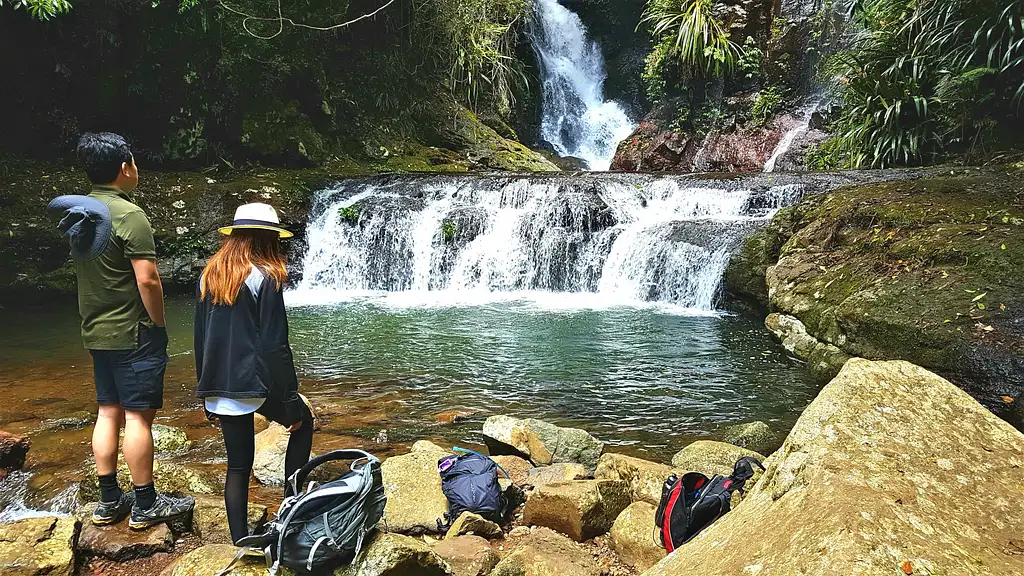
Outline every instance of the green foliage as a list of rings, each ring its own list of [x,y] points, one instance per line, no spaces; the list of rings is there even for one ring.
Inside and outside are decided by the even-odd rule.
[[[755,126],[762,126],[775,116],[777,112],[781,109],[785,95],[785,90],[777,86],[767,86],[758,93],[752,105],[751,113]]]
[[[30,16],[38,20],[45,21],[58,16],[68,13],[72,7],[71,3],[67,0],[8,0],[8,3],[16,10],[24,8],[28,12]],[[0,8],[4,7],[4,0],[0,0]]]
[[[713,0],[649,0],[641,22],[650,26],[652,35],[659,40],[667,38],[672,39],[671,54],[681,62],[698,73],[710,76],[722,76],[732,72],[741,53],[741,48],[729,38],[729,26],[713,15]]]
[[[667,69],[671,51],[671,40],[666,38],[661,40],[647,57],[645,61],[645,68],[641,75],[649,99],[653,101],[659,101],[668,95]]]
[[[806,157],[806,167],[811,170],[824,171],[848,168],[840,139],[833,137],[819,144],[814,144],[808,149]]]
[[[457,230],[456,226],[454,222],[450,220],[443,220],[441,229],[442,235],[445,242],[450,243],[454,241],[457,235]]]
[[[736,64],[736,71],[737,75],[749,79],[756,78],[762,75],[762,64],[765,55],[754,38],[747,36]]]
[[[950,153],[977,154],[997,145],[1002,134],[1021,133],[1020,105],[1024,90],[1024,5],[998,0],[861,0],[855,3],[854,20],[860,31],[852,46],[830,58],[824,73],[841,86],[845,106],[836,123],[841,149],[851,165],[880,167],[935,161]]]
[[[352,224],[358,223],[360,214],[359,206],[354,205],[341,208],[339,214],[342,221]]]

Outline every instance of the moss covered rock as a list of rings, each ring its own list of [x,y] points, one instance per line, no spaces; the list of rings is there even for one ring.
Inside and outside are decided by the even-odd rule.
[[[876,359],[905,359],[945,375],[997,413],[1016,422],[1021,422],[1024,390],[1024,332],[1020,329],[1024,307],[1024,183],[1024,170],[1011,167],[962,171],[948,176],[853,186],[809,198],[777,215],[771,226],[748,243],[743,252],[752,264],[748,283],[735,271],[729,288],[739,291],[759,291],[755,278],[761,266],[766,264],[766,288],[771,308],[799,320],[811,337],[848,355]]]
[[[71,576],[75,568],[75,557],[74,548],[79,532],[80,525],[76,518],[43,517],[23,520],[0,525],[0,572],[6,576]]]

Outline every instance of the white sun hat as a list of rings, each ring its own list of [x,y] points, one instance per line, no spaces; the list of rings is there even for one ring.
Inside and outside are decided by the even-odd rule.
[[[235,229],[254,229],[276,231],[282,239],[291,238],[293,234],[280,226],[280,220],[277,212],[271,205],[260,203],[250,203],[238,207],[235,213],[234,220],[231,226],[220,228],[219,233],[229,236]]]

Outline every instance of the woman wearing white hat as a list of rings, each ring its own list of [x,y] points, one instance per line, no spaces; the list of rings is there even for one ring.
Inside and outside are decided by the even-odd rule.
[[[285,479],[308,462],[312,444],[313,416],[298,394],[298,385],[288,338],[288,325],[282,293],[287,277],[286,260],[280,241],[293,235],[281,226],[277,212],[267,204],[246,204],[237,209],[233,224],[219,230],[225,235],[222,247],[210,260],[200,280],[195,322],[195,350],[198,385],[196,395],[204,400],[207,414],[220,420],[227,453],[228,469],[224,495],[231,535],[235,542],[248,535],[247,514],[249,481],[254,461],[254,414],[259,413],[291,430],[285,461]]]

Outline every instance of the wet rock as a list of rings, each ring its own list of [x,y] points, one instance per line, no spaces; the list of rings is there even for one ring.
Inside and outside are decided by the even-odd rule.
[[[719,474],[727,476],[732,473],[737,460],[744,456],[753,457],[763,462],[765,457],[753,451],[726,443],[706,440],[702,440],[691,443],[672,457],[672,466],[681,470],[699,472],[709,476]]]
[[[20,436],[6,432],[0,430],[0,479],[5,478],[9,472],[21,469],[24,465],[31,443],[26,437]]]
[[[266,430],[256,435],[255,440],[255,454],[253,472],[258,481],[264,485],[279,486],[283,485],[285,480],[285,458],[290,434],[286,428],[276,423],[270,423]]]
[[[233,546],[222,544],[212,544],[203,546],[185,555],[167,567],[159,576],[215,576],[232,561],[239,549]],[[262,553],[255,553],[242,558],[226,576],[267,576],[268,572],[265,559]],[[295,576],[295,572],[283,567],[278,573],[279,576]]]
[[[159,453],[176,452],[182,452],[186,451],[192,447],[192,443],[188,438],[184,430],[170,426],[158,424],[153,424],[152,429],[155,452]]]
[[[193,521],[192,531],[199,537],[203,544],[233,544],[227,519],[225,505],[222,498],[207,496],[197,496],[195,507],[192,517]],[[248,524],[250,533],[254,533],[266,523],[268,516],[268,510],[266,506],[250,502],[248,506]]]
[[[154,482],[156,489],[160,492],[184,493],[192,495],[197,494],[213,494],[221,491],[221,484],[204,471],[198,471],[179,464],[163,461],[158,459],[154,461]],[[97,501],[99,497],[99,490],[95,467],[92,467],[89,473],[80,484],[80,496],[86,501]],[[132,490],[134,485],[126,463],[120,462],[117,471],[118,482],[123,491]]]
[[[795,317],[777,313],[772,313],[765,319],[765,326],[774,337],[795,357],[806,362],[808,367],[817,377],[827,380],[835,376],[850,357],[837,347],[820,341],[808,333],[804,324]]]
[[[744,448],[758,452],[768,452],[772,447],[775,442],[774,434],[769,426],[765,423],[761,421],[755,421],[753,422],[739,424],[727,427],[723,432],[723,440],[728,443]],[[779,446],[775,443],[775,447]]]
[[[576,543],[548,528],[541,528],[532,532],[520,540],[518,546],[495,567],[492,576],[598,576],[602,573],[601,567],[589,552]]]
[[[466,410],[446,410],[438,413],[434,415],[434,420],[440,424],[453,424],[463,422],[474,416],[475,412]]]
[[[918,574],[999,575],[1024,573],[1024,554],[1019,554],[1019,535],[1024,533],[1024,501],[1019,497],[1024,463],[1024,436],[952,384],[925,369],[902,361],[876,362],[852,358],[803,413],[780,449],[772,456],[765,476],[750,492],[744,502],[645,574],[649,576],[688,574]]]
[[[485,442],[492,454],[506,454],[523,455],[536,465],[541,466],[557,463],[576,463],[584,465],[588,470],[594,470],[605,445],[583,430],[571,428],[563,428],[535,419],[518,419],[505,416],[493,416],[486,420],[483,430]]]
[[[523,523],[550,528],[581,542],[605,533],[609,530],[617,517],[631,502],[629,485],[625,482],[613,480],[584,480],[543,486],[537,489],[530,497],[523,511]]]
[[[445,537],[446,539],[453,538],[464,535],[471,534],[489,539],[501,538],[503,534],[501,527],[497,524],[471,512],[464,512],[459,517],[452,525],[449,529]]]
[[[254,431],[256,435],[268,429],[270,425],[269,421],[266,417],[258,413],[254,415]]]
[[[140,531],[131,530],[126,522],[101,527],[93,525],[89,520],[97,504],[93,503],[84,508],[79,515],[82,520],[82,526],[76,549],[87,555],[102,557],[119,562],[123,562],[148,557],[160,552],[168,552],[173,549],[174,536],[168,524],[160,524],[149,529]]]
[[[388,499],[385,510],[389,530],[397,533],[414,535],[439,532],[437,520],[443,520],[448,509],[447,500],[441,489],[441,480],[437,470],[437,461],[451,452],[425,441],[416,445],[420,449],[415,449],[408,454],[387,458],[382,465],[383,482]]]
[[[43,517],[23,520],[6,524],[0,524],[0,574],[7,576],[72,576],[75,568],[74,546],[78,536],[80,524],[76,518]]]
[[[569,463],[559,463],[542,467],[534,468],[529,471],[526,484],[537,487],[550,484],[588,479],[590,475],[585,467],[581,464]]]
[[[667,555],[666,549],[655,540],[655,520],[656,506],[645,502],[636,502],[627,507],[618,517],[610,530],[610,543],[613,550],[628,564],[641,571],[646,570],[660,561]]]
[[[487,540],[479,536],[471,535],[465,535],[452,538],[447,538],[433,546],[433,551],[451,567],[454,576],[488,576],[500,560],[498,553],[493,549]]]
[[[525,483],[530,472],[534,467],[530,462],[522,458],[515,456],[505,455],[507,456],[492,456],[491,458],[508,473],[512,482],[518,485]],[[499,471],[499,478],[503,478],[506,476]]]
[[[93,425],[96,420],[96,414],[88,411],[79,411],[65,417],[47,420],[41,423],[41,429],[47,431],[81,430]]]
[[[334,576],[451,576],[453,573],[450,566],[424,542],[406,536],[376,532],[352,564],[341,567],[334,571]]]
[[[598,479],[619,480],[625,481],[629,485],[632,501],[636,502],[641,501],[657,505],[661,497],[662,487],[666,479],[673,471],[671,466],[619,454],[607,453],[602,456],[598,464],[594,477]]]

